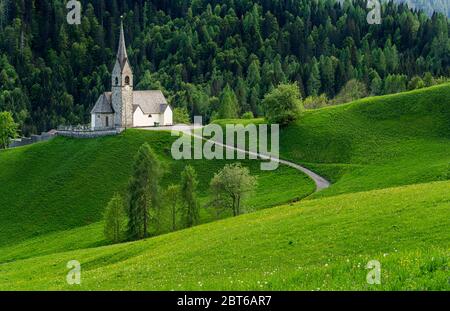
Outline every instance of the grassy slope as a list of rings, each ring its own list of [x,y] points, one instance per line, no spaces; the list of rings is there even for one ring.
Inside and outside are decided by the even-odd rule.
[[[299,121],[282,132],[281,139],[282,143],[281,150],[282,157],[305,164],[331,179],[334,183],[333,187],[319,194],[321,196],[331,195],[440,180],[449,179],[450,149],[450,84],[440,86],[401,94],[365,99],[350,104],[308,112]]]
[[[228,289],[266,289],[271,290],[290,289],[370,289],[419,289],[450,290],[448,279],[450,244],[448,237],[450,201],[448,197],[450,182],[447,181],[309,200],[217,222],[142,241],[112,246],[49,255],[0,265],[0,289],[157,289],[175,290]],[[65,282],[67,272],[66,263],[71,260],[78,260],[82,265],[82,286],[69,287]],[[382,266],[382,285],[370,286],[366,283],[367,270],[364,266],[371,260],[379,260]]]
[[[84,223],[79,222],[69,231],[41,236],[0,249],[0,263],[22,258],[35,257],[14,262],[0,264],[0,289],[65,289],[66,262],[75,258],[83,264],[83,289],[359,289],[449,289],[448,266],[450,258],[449,221],[448,213],[450,206],[448,172],[450,149],[450,84],[419,91],[386,97],[369,99],[342,106],[307,112],[300,121],[282,132],[282,156],[314,168],[336,182],[331,188],[303,202],[205,225],[139,242],[80,250],[76,248],[101,246],[101,224],[78,227]],[[382,285],[369,287],[365,281],[367,271],[363,266],[372,258],[382,262]],[[292,181],[284,180],[284,174],[266,176],[267,186],[275,186],[283,180],[281,189],[290,188]],[[7,160],[0,155],[0,165],[18,157]],[[199,163],[200,169],[215,162]],[[15,188],[11,187],[0,195],[8,194]],[[72,249],[76,250],[65,253],[51,254]],[[440,182],[422,184],[435,180],[444,180]],[[132,136],[146,134],[137,131]],[[367,191],[387,187],[394,187],[381,190]],[[205,174],[213,168],[205,167]]]
[[[305,165],[333,182],[332,187],[313,196],[318,197],[404,185],[450,179],[450,83],[430,88],[399,94],[364,99],[349,104],[308,111],[303,114],[300,120],[281,131],[280,140],[280,149],[281,157]],[[223,126],[230,123],[264,123],[262,119],[254,120],[220,120],[215,122]]]
[[[79,140],[59,138],[52,141],[0,153],[0,245],[11,245],[30,238],[57,231],[67,230],[89,225],[100,220],[104,207],[115,192],[124,192],[131,170],[134,155],[142,143],[147,142],[157,151],[166,168],[165,184],[178,183],[180,173],[187,163],[193,165],[198,172],[200,196],[204,203],[209,195],[208,185],[212,175],[230,161],[173,161],[170,155],[170,148],[173,138],[167,133],[132,130],[120,136],[88,140]],[[258,162],[243,161],[254,174],[259,176],[259,186],[254,196],[246,202],[247,207],[258,209],[300,199],[314,191],[314,183],[298,171],[284,167],[275,172],[260,172]],[[213,220],[215,214],[210,210],[202,210],[202,222]],[[93,242],[94,246],[103,241],[99,240]]]

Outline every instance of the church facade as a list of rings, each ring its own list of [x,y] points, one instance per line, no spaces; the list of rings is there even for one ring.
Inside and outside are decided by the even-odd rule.
[[[121,24],[119,45],[116,62],[112,74],[112,87],[111,92],[105,92],[100,96],[91,112],[91,126],[92,130],[101,130],[118,128],[122,129],[140,127],[169,126],[173,125],[173,112],[164,95],[160,90],[138,91],[134,91],[133,86],[133,74],[127,54],[123,28],[123,24]]]

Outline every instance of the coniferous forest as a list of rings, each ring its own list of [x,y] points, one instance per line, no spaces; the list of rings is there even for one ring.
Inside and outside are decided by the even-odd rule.
[[[370,95],[379,95],[401,91],[415,87],[411,82],[420,79],[427,86],[437,79],[450,76],[450,59],[449,20],[445,15],[414,10],[391,2],[382,4],[382,25],[369,25],[366,19],[368,12],[366,0],[346,1],[341,5],[335,0],[241,0],[173,0],[167,1],[145,0],[82,0],[82,25],[70,25],[65,21],[68,10],[64,0],[0,0],[0,111],[11,111],[24,135],[48,130],[62,124],[85,124],[89,122],[90,110],[100,94],[110,89],[110,73],[115,60],[121,15],[123,15],[129,57],[134,72],[136,89],[163,89],[174,107],[187,108],[190,115],[203,115],[206,119],[234,117],[249,112],[259,116],[263,113],[261,103],[265,94],[281,82],[297,82],[303,97],[324,95],[331,99],[336,97],[349,81],[359,81]],[[230,101],[238,105],[233,109],[224,109],[223,105],[230,105]]]

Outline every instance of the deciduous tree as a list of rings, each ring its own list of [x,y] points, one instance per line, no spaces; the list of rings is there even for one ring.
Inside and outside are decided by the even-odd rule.
[[[11,113],[7,111],[5,112],[0,112],[0,149],[4,149],[8,147],[10,143],[10,139],[12,139],[16,137],[17,133],[17,124],[15,123]]]
[[[226,165],[221,171],[214,176],[210,183],[211,191],[214,196],[213,206],[220,210],[223,209],[231,210],[234,216],[238,216],[243,212],[242,205],[244,198],[254,190],[257,184],[256,177],[251,176],[248,168],[244,167],[239,163],[236,164]]]

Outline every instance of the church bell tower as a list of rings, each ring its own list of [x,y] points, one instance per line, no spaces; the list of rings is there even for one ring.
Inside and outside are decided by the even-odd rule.
[[[122,21],[121,21],[119,45],[117,55],[116,62],[112,74],[112,105],[115,114],[114,121],[116,128],[128,128],[133,127],[133,73],[128,59],[124,35],[123,22],[123,17],[121,17]]]

